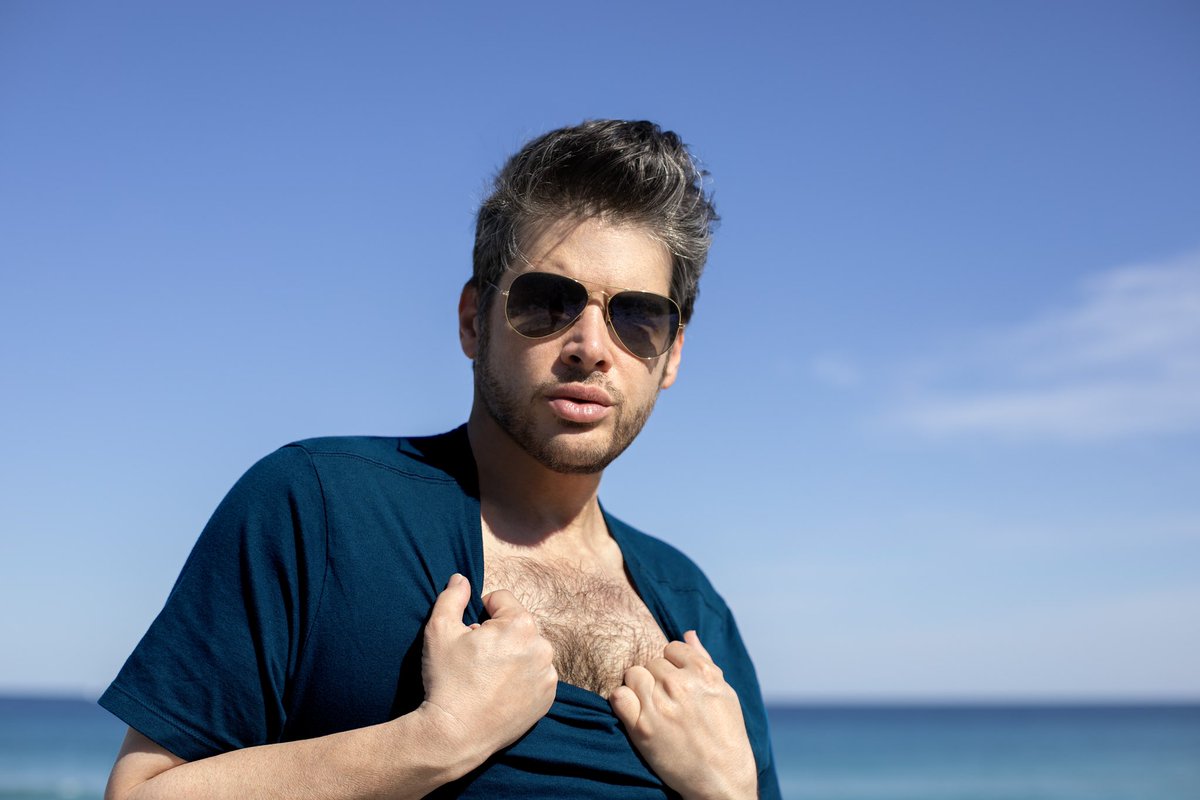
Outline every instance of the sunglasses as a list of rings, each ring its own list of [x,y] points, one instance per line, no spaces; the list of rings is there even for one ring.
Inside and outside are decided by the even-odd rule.
[[[583,283],[565,276],[546,272],[530,271],[520,273],[501,294],[506,297],[505,314],[510,327],[521,336],[533,339],[548,337],[569,327],[581,316],[589,301],[591,292]],[[611,294],[603,291],[606,322],[621,345],[634,356],[645,359],[655,358],[668,351],[682,327],[680,307],[670,298],[650,292],[622,289]],[[619,288],[596,283],[610,289]]]

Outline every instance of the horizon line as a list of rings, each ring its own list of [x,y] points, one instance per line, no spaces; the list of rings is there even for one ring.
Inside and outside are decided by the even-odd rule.
[[[1200,706],[1200,694],[1129,693],[1099,695],[1095,694],[1043,693],[993,695],[985,694],[940,695],[896,694],[779,695],[763,697],[766,707],[777,709],[798,708],[824,708],[885,707],[908,708],[965,707],[1115,707],[1158,706]],[[97,702],[102,692],[82,690],[0,686],[0,700]]]

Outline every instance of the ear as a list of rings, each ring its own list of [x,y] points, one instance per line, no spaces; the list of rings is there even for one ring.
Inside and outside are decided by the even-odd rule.
[[[669,388],[676,380],[680,364],[682,350],[684,342],[684,329],[681,329],[667,354],[667,361],[660,384],[661,389]]]
[[[473,282],[469,281],[464,286],[461,293],[458,309],[458,316],[460,344],[465,355],[470,359],[475,360],[478,349],[479,336],[478,319],[478,294]]]

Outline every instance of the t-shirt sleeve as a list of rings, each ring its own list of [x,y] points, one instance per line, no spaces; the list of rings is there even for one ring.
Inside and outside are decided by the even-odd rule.
[[[772,748],[766,711],[753,665],[739,632],[731,611],[725,606],[720,622],[721,632],[721,653],[712,653],[715,660],[722,668],[728,683],[737,689],[748,734],[758,767],[759,800],[777,800],[781,795]]]
[[[326,556],[326,519],[319,480],[307,451],[294,445],[279,449],[253,466],[235,485],[215,511],[192,550],[163,608],[99,703],[135,729],[179,757],[191,761],[235,749],[279,741],[286,725],[289,676],[295,672],[323,585]]]

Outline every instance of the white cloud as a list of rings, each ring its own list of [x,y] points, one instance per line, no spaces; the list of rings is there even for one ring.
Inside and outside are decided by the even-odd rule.
[[[1107,439],[1149,433],[1178,433],[1200,431],[1200,252],[1170,262],[1131,266],[1105,272],[1084,283],[1077,303],[996,335],[965,356],[963,364],[932,369],[895,416],[903,425],[934,434],[978,433],[1079,440]],[[956,383],[972,388],[945,388]]]

